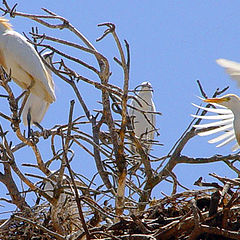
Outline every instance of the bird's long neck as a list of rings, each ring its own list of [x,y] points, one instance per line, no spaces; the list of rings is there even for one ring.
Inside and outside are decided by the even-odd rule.
[[[240,115],[238,118],[234,118],[234,123],[235,135],[238,143],[240,146]]]
[[[239,145],[240,145],[240,112],[233,112],[234,116],[234,123],[233,121],[235,132],[236,138]],[[239,108],[240,110],[240,105]]]

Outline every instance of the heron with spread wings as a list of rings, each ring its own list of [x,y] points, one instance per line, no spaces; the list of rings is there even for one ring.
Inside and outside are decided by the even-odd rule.
[[[240,149],[240,99],[237,95],[233,94],[228,94],[224,96],[217,98],[211,98],[203,100],[205,102],[210,103],[216,108],[208,108],[192,104],[201,109],[210,112],[216,115],[209,115],[205,116],[197,115],[191,115],[194,117],[200,119],[211,120],[215,120],[209,123],[194,125],[195,128],[203,130],[197,135],[204,136],[220,133],[220,135],[208,141],[210,143],[218,143],[217,147],[223,146],[235,140],[235,144],[232,148],[232,152]],[[218,59],[217,62],[220,66],[224,67],[227,73],[235,80],[237,80],[238,86],[240,86],[240,64],[236,62],[224,59]]]

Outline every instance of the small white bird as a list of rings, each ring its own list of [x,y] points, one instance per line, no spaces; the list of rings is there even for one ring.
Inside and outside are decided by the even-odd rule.
[[[7,73],[11,73],[12,78],[21,88],[30,90],[30,92],[38,96],[43,100],[49,103],[54,102],[56,98],[52,81],[40,57],[32,45],[28,42],[26,38],[17,32],[12,29],[7,19],[0,17],[0,63],[3,67]]]
[[[224,96],[219,98],[215,98],[205,99],[204,102],[210,103],[217,108],[207,108],[193,104],[195,106],[203,110],[205,110],[211,113],[216,113],[216,115],[203,116],[197,115],[192,115],[193,117],[201,119],[210,120],[216,120],[212,122],[203,124],[194,125],[195,128],[200,129],[205,129],[207,130],[197,134],[200,136],[204,136],[211,135],[216,133],[220,133],[222,134],[208,141],[210,143],[219,143],[216,147],[220,147],[225,145],[233,141],[237,143],[232,147],[232,151],[237,151],[240,147],[240,98],[236,95],[232,94],[228,94]],[[210,130],[209,128],[214,128]]]
[[[24,125],[29,127],[33,124],[40,126],[39,125],[43,118],[50,104],[50,103],[31,92],[24,106],[22,114],[22,117]],[[50,65],[52,57],[53,57],[53,51],[49,51],[42,54],[42,56],[46,61],[49,65]],[[52,74],[50,69],[46,66],[49,82],[51,85],[52,89],[54,89],[54,83],[52,79]]]
[[[132,120],[135,136],[139,138],[143,143],[146,148],[146,149],[149,154],[152,144],[151,140],[154,140],[155,127],[156,121],[156,117],[154,113],[156,111],[154,103],[152,99],[152,94],[153,90],[151,84],[148,82],[143,82],[143,83],[135,88],[138,93],[136,97],[137,100],[133,99],[130,105],[132,108],[129,109],[129,116]],[[132,145],[131,150],[135,152],[135,149]],[[137,88],[141,88],[138,91]]]

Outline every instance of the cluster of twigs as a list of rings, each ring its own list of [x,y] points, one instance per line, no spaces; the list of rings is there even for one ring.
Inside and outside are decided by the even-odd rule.
[[[46,206],[40,205],[33,209],[34,215],[28,218],[21,216],[21,214],[15,214],[6,222],[1,226],[0,239],[19,239],[20,236],[23,239],[34,239],[38,240],[43,239],[102,239],[106,240],[115,239],[153,240],[184,239],[197,239],[208,240],[221,239],[225,240],[236,239],[240,239],[239,233],[240,229],[240,220],[239,183],[240,179],[230,179],[211,174],[211,176],[222,182],[221,186],[215,183],[202,183],[200,178],[194,185],[209,187],[201,190],[197,190],[187,191],[169,196],[159,200],[155,200],[151,201],[149,209],[141,213],[135,214],[133,213],[127,217],[120,217],[118,221],[114,223],[109,220],[104,223],[102,217],[96,216],[87,222],[86,226],[88,230],[87,233],[80,229],[71,234],[65,236],[54,231],[54,227],[49,219],[49,213],[45,210]]]
[[[173,170],[177,164],[184,163],[194,164],[223,161],[237,173],[238,169],[232,165],[239,159],[239,155],[215,156],[208,158],[193,158],[183,155],[182,151],[189,140],[196,136],[197,132],[192,126],[193,121],[166,156],[160,157],[150,156],[145,150],[141,140],[136,137],[128,113],[129,99],[134,98],[129,92],[130,48],[126,40],[124,49],[118,37],[114,24],[110,23],[99,24],[107,29],[97,41],[102,41],[108,35],[112,35],[121,58],[114,58],[115,63],[123,70],[123,88],[109,83],[111,73],[109,60],[102,54],[98,52],[91,42],[67,20],[51,11],[44,9],[45,15],[35,15],[23,13],[16,10],[16,4],[12,7],[4,0],[1,10],[4,14],[13,17],[19,16],[29,18],[53,30],[67,29],[81,40],[83,45],[39,33],[38,30],[32,30],[31,37],[26,36],[39,52],[48,49],[54,51],[54,61],[50,65],[42,59],[55,75],[67,83],[72,88],[74,97],[81,106],[84,115],[73,119],[75,100],[70,102],[68,121],[62,125],[57,124],[48,130],[32,132],[32,138],[27,138],[20,124],[23,104],[19,100],[22,96],[17,97],[11,89],[11,73],[6,73],[1,67],[0,72],[0,85],[6,94],[2,96],[9,105],[10,114],[0,112],[1,119],[10,123],[11,128],[5,130],[0,123],[0,158],[3,170],[0,174],[0,181],[7,187],[11,200],[0,198],[17,206],[18,210],[8,219],[2,222],[0,229],[1,239],[13,239],[16,234],[24,236],[29,239],[129,239],[130,235],[134,239],[184,239],[188,236],[193,239],[202,232],[209,234],[221,235],[225,237],[229,234],[234,238],[236,229],[231,233],[230,222],[226,222],[226,216],[231,215],[232,223],[238,211],[237,190],[229,190],[238,184],[235,180],[225,179],[223,183],[229,185],[228,191],[221,195],[222,187],[213,186],[212,192],[221,196],[213,212],[212,201],[206,191],[190,191],[180,184]],[[95,161],[97,172],[92,179],[88,179],[79,172],[75,173],[70,165],[75,158],[73,145],[83,149],[88,157]],[[91,112],[87,102],[83,98],[78,86],[82,81],[97,89],[102,108]],[[31,147],[36,164],[24,163],[25,167],[38,169],[40,174],[24,172],[19,167],[19,159],[15,158],[15,153],[25,147]],[[151,199],[151,194],[154,188],[161,182],[166,180],[172,183],[172,195],[157,201]],[[84,52],[97,61],[97,66],[88,63],[66,53],[58,46],[67,46],[76,50]],[[34,192],[37,197],[35,206],[30,206],[25,197],[21,192],[11,171],[27,186],[23,193]],[[50,160],[43,159],[38,142],[46,141],[48,137],[52,156]],[[95,81],[80,74],[71,67],[71,62],[83,67],[98,77],[99,81]],[[50,168],[52,162],[57,160],[61,163],[58,170],[52,172]],[[40,186],[50,182],[53,187],[50,193]],[[100,176],[102,184],[96,187],[94,183],[96,176]],[[81,130],[82,124],[90,126],[90,133]],[[177,186],[181,187],[187,191],[180,194],[176,194]],[[134,145],[137,153],[132,153],[129,147],[130,143]],[[152,161],[160,163],[157,168],[152,167]],[[202,200],[207,202],[203,209],[199,205]],[[9,139],[9,132],[15,135],[16,139]],[[32,182],[31,178],[39,179],[39,182]],[[61,22],[53,25],[51,20]],[[215,96],[223,92],[216,90]],[[160,146],[156,140],[152,145]],[[56,42],[58,47],[53,47]],[[198,184],[203,184],[199,179]],[[64,194],[64,201],[61,200]],[[55,143],[60,142],[60,146]]]

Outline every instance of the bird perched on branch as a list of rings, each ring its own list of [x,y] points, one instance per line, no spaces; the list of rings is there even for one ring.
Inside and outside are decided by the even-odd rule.
[[[0,17],[0,64],[4,69],[7,73],[11,73],[11,77],[22,89],[31,91],[30,93],[37,96],[48,105],[56,100],[56,96],[55,98],[54,86],[51,75],[49,73],[37,52],[24,36],[13,30],[7,19]],[[42,118],[44,114],[42,110],[38,119]]]
[[[22,114],[23,122],[25,126],[28,126],[30,132],[30,127],[33,123],[34,124],[38,126],[41,126],[39,125],[43,118],[50,104],[50,103],[31,92],[24,106]],[[53,56],[53,51],[49,51],[42,54],[42,56],[50,66],[51,60]],[[49,79],[53,89],[54,89],[54,83],[52,79],[52,74],[50,69],[46,66],[45,65],[48,75]]]
[[[130,105],[129,114],[129,116],[132,120],[133,129],[135,133],[135,136],[138,137],[146,148],[147,152],[149,152],[151,148],[152,144],[152,142],[154,139],[155,126],[156,122],[156,117],[154,112],[156,111],[154,103],[152,99],[152,94],[153,90],[151,84],[148,82],[144,82],[142,83],[134,89],[137,93],[136,97],[132,101]],[[131,144],[131,151],[136,152],[134,147]]]
[[[236,144],[232,147],[232,151],[237,151],[240,147],[240,99],[237,95],[233,94],[228,94],[222,97],[216,98],[205,99],[204,102],[210,103],[216,108],[207,108],[203,107],[193,104],[195,106],[199,108],[215,114],[210,116],[192,115],[192,116],[200,119],[211,120],[216,120],[210,123],[202,124],[195,125],[196,128],[204,130],[197,135],[204,136],[210,135],[216,133],[222,133],[222,134],[208,141],[210,143],[216,143],[221,142],[216,146],[219,147],[223,146],[235,140]],[[238,86],[240,87],[240,65],[239,63],[224,59],[218,59],[217,62],[220,66],[224,67],[226,71],[232,78],[238,82]]]

